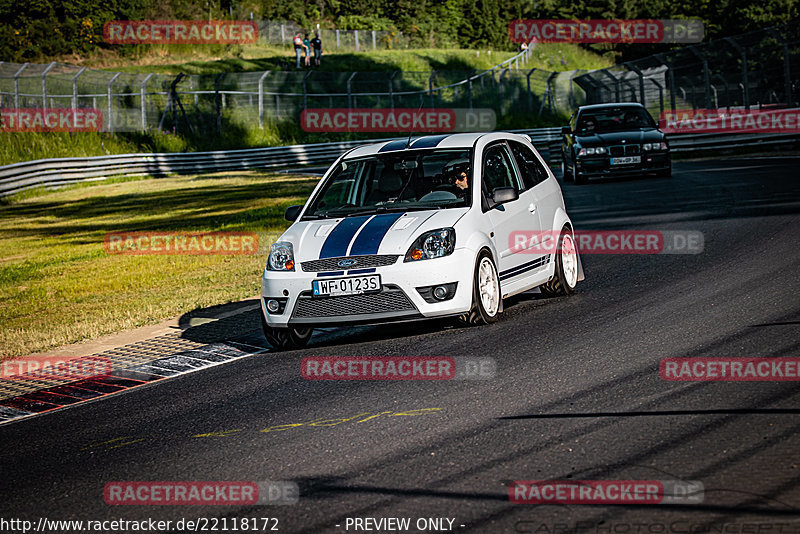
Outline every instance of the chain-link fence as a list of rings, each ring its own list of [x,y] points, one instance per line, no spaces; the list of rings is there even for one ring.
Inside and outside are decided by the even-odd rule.
[[[299,33],[304,37],[307,33],[310,39],[317,33],[322,43],[323,51],[361,51],[395,49],[408,49],[411,42],[411,38],[399,31],[323,29],[305,28],[293,22],[260,21],[259,25],[259,36],[258,41],[266,44],[291,46],[295,35]]]
[[[800,24],[796,21],[785,25],[701,44],[684,47],[668,53],[657,54],[609,68],[590,72],[575,78],[575,82],[585,91],[587,103],[633,101],[642,103],[656,115],[666,109],[709,109],[732,108],[797,107],[800,96]]]
[[[103,131],[147,131],[157,128],[168,131],[219,132],[226,127],[263,127],[266,122],[298,118],[302,110],[310,108],[491,108],[500,117],[508,114],[552,112],[583,103],[583,95],[570,81],[578,71],[556,73],[526,66],[530,59],[529,49],[485,71],[386,72],[267,71],[208,75],[178,75],[114,73],[54,63],[48,65],[0,63],[0,108],[94,108],[103,114]]]

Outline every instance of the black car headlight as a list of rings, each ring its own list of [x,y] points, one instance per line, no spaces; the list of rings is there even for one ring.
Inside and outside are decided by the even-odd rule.
[[[455,232],[454,228],[443,228],[424,233],[417,238],[407,252],[405,256],[404,262],[408,262],[432,259],[449,255],[453,253],[455,246]]]
[[[278,242],[271,245],[266,268],[270,271],[294,271],[295,267],[293,251],[293,245],[289,242]]]

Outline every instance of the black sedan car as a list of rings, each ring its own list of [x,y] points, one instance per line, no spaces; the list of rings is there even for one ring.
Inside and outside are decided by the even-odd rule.
[[[564,180],[579,184],[584,183],[591,177],[638,175],[652,173],[664,177],[671,177],[671,164],[669,147],[665,136],[643,105],[636,103],[616,103],[581,106],[570,118],[569,125],[562,128],[563,139],[562,148],[562,168]]]

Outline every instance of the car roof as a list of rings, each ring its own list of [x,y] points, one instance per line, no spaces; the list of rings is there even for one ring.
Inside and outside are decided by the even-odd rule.
[[[413,137],[407,149],[473,148],[477,140],[485,136],[491,136],[500,139],[507,139],[524,140],[522,136],[506,132],[484,132],[480,133],[462,133],[424,136],[420,137]],[[346,159],[405,150],[408,141],[407,137],[402,139],[396,139],[385,142],[358,147],[347,154]]]
[[[593,110],[609,108],[625,107],[629,107],[644,108],[643,104],[632,102],[623,102],[619,103],[615,103],[595,104],[582,106],[578,108],[578,112],[589,110]]]

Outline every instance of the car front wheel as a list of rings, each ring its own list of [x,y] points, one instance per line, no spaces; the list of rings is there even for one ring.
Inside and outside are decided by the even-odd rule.
[[[272,347],[277,351],[291,350],[303,348],[307,344],[313,333],[313,328],[296,328],[292,327],[284,328],[276,328],[268,325],[262,314],[261,320],[263,333],[265,337]]]
[[[495,265],[488,252],[484,251],[478,256],[475,269],[473,289],[472,307],[468,315],[468,322],[475,325],[486,324],[497,321],[501,307],[501,293],[499,279]]]
[[[572,174],[569,169],[569,167],[566,162],[566,158],[562,154],[562,164],[561,162],[562,169],[562,178],[564,182],[572,182],[574,179]]]

